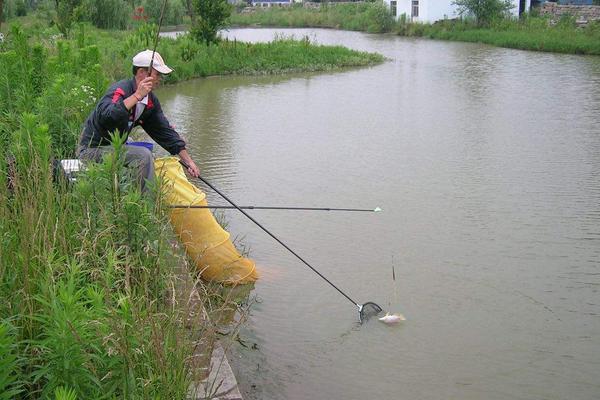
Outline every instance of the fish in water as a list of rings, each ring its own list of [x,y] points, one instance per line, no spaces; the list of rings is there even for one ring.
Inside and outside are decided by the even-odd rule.
[[[401,321],[405,321],[407,319],[401,314],[392,314],[386,313],[386,315],[378,319],[381,321],[386,324],[390,325],[395,324]]]

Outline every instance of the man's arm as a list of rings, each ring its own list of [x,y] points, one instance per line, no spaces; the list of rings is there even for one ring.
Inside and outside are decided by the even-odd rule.
[[[180,151],[178,155],[179,155],[180,159],[184,162],[187,167],[188,173],[193,176],[195,177],[199,177],[200,175],[200,171],[199,169],[194,162],[185,148],[184,149]]]
[[[186,144],[176,131],[169,123],[167,119],[164,115],[158,99],[154,96],[153,100],[155,109],[153,111],[142,125],[145,131],[160,145],[173,155],[178,155],[188,166],[188,171],[192,176],[197,177],[200,175],[199,169],[190,156],[186,148]]]
[[[130,96],[126,98],[123,102],[128,111],[132,109],[132,108],[136,106],[137,102],[141,101],[142,99],[152,91],[154,78],[150,77],[147,77],[140,82],[135,92]]]

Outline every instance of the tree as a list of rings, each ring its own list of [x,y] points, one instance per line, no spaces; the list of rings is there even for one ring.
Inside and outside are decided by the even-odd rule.
[[[56,18],[56,24],[59,30],[64,36],[68,36],[71,28],[72,24],[77,18],[76,14],[78,10],[77,9],[81,2],[81,0],[55,0],[56,6],[57,17]]]
[[[192,26],[191,33],[193,38],[199,42],[205,42],[206,44],[215,43],[217,40],[217,32],[227,26],[227,20],[231,14],[232,6],[225,0],[192,0],[196,18],[195,22]]]
[[[193,7],[193,1],[191,0],[186,0],[186,7],[191,20],[191,25],[195,24],[195,15]]]
[[[456,0],[452,3],[457,6],[459,15],[472,14],[479,25],[488,25],[493,20],[497,18],[504,17],[514,6],[510,0]]]
[[[3,16],[3,6],[4,0],[0,0],[0,27],[1,25],[1,24]]]

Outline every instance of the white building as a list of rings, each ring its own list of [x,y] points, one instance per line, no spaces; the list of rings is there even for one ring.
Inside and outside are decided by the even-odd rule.
[[[251,0],[251,4],[256,7],[264,7],[283,6],[288,6],[292,4],[294,2],[291,0]]]
[[[444,19],[450,19],[459,17],[457,10],[457,6],[453,5],[453,0],[383,0],[385,4],[389,7],[392,14],[397,20],[404,13],[408,20],[415,22],[433,23],[433,22]],[[515,7],[510,11],[515,17],[530,9],[532,0],[511,0]]]

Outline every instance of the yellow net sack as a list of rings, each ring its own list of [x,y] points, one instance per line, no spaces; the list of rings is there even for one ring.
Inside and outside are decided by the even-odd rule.
[[[205,208],[173,208],[170,212],[170,220],[175,232],[184,246],[188,255],[195,263],[203,279],[233,285],[255,282],[259,278],[253,261],[240,255],[230,240],[230,234],[220,226],[209,209]],[[182,167],[175,156],[155,159],[155,166],[156,174],[165,182],[165,200],[168,205],[193,206],[207,206],[206,195],[187,180]]]

